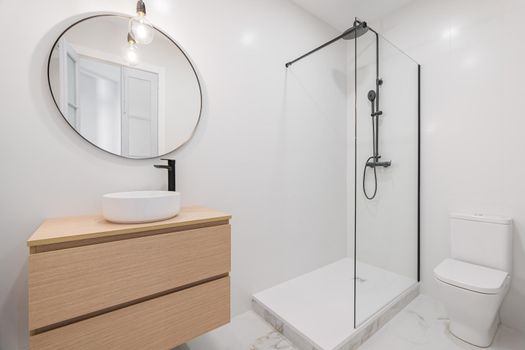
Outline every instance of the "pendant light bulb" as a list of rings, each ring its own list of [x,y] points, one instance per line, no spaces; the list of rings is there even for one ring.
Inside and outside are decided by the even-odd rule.
[[[136,42],[131,36],[128,32],[127,42],[128,40],[128,47],[126,51],[126,60],[130,66],[135,66],[138,62],[138,51],[137,47]]]
[[[129,20],[129,32],[133,38],[139,44],[147,44],[151,43],[154,37],[154,29],[152,25],[146,17],[146,6],[142,0],[138,0],[136,10],[137,15]]]

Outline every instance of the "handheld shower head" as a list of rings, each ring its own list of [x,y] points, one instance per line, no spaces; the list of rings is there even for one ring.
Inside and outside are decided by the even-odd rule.
[[[370,102],[374,102],[376,98],[376,92],[374,90],[370,90],[368,93],[368,98]]]

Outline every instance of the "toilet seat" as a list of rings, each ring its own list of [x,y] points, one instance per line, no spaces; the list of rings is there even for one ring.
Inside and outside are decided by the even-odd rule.
[[[506,281],[508,276],[507,272],[465,262],[449,258],[445,260],[434,269],[434,274],[437,279],[443,282],[457,287],[484,294],[498,294],[504,290]]]

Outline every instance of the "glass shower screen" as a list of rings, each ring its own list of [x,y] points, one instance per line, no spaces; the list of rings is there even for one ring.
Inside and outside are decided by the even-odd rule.
[[[312,154],[316,156],[316,168],[334,176],[330,185],[336,184],[336,192],[318,186],[314,197],[333,207],[331,215],[315,212],[318,218],[324,218],[329,227],[317,230],[309,235],[317,239],[320,253],[327,253],[335,245],[339,247],[337,254],[325,255],[327,264],[314,266],[310,272],[257,296],[258,300],[273,305],[272,311],[291,324],[310,339],[332,339],[338,346],[349,340],[357,328],[372,317],[389,317],[378,314],[398,302],[396,311],[415,295],[419,276],[419,157],[420,133],[420,65],[384,38],[365,22],[356,19],[351,27],[325,43],[286,63],[286,110],[289,114],[284,125],[296,125],[300,135],[312,138],[331,132],[334,137],[301,149],[300,159],[307,159],[310,167]],[[320,133],[306,133],[305,125],[318,127]],[[305,310],[318,316],[308,319],[304,317]],[[320,179],[320,175],[307,172],[310,179]],[[303,113],[305,102],[310,106],[307,114]],[[297,182],[294,177],[290,184]]]
[[[354,278],[355,328],[389,304],[403,297],[418,282],[419,196],[419,85],[420,68],[417,63],[373,30],[369,30],[366,34],[349,43],[350,59],[353,66],[353,86],[349,86],[354,102],[353,136],[355,141],[354,158],[354,211]]]

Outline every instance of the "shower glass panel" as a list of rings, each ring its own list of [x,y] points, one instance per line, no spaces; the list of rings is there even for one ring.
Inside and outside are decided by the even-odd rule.
[[[380,312],[390,315],[401,305],[412,297],[419,278],[419,168],[420,66],[364,22],[356,20],[351,27],[339,35],[286,63],[285,96],[282,145],[293,167],[283,170],[283,174],[289,174],[283,187],[290,195],[290,202],[278,203],[282,206],[301,204],[304,208],[301,220],[315,215],[317,220],[325,220],[321,226],[291,231],[300,233],[302,239],[315,240],[320,253],[330,250],[325,256],[326,264],[307,260],[299,262],[304,271],[301,275],[255,294],[252,301],[260,314],[281,320],[286,329],[307,348],[330,350],[353,346],[357,328],[372,317],[386,317]],[[329,186],[316,186],[326,173],[333,176]],[[307,137],[313,142],[299,147],[292,141]],[[311,181],[306,198],[302,197],[305,181]]]
[[[355,139],[354,170],[355,202],[354,235],[354,278],[355,328],[407,291],[417,283],[418,278],[419,152],[419,65],[409,57],[373,30],[369,30],[366,34],[349,43],[350,63],[353,67],[353,86],[351,86],[355,119],[352,132]]]

